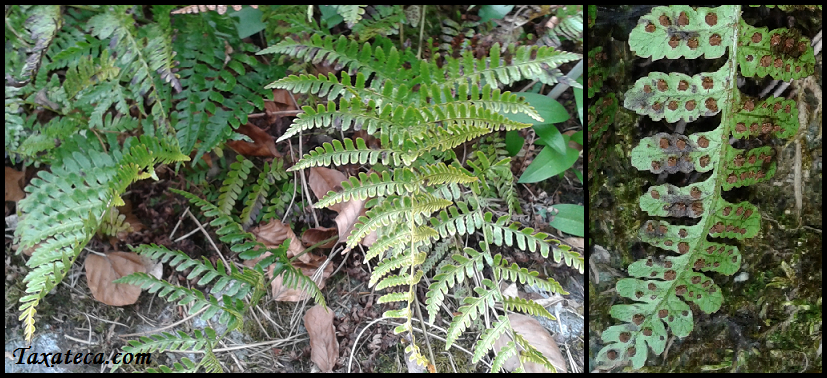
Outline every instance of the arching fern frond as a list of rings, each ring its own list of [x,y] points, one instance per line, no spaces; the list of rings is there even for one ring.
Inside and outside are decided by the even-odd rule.
[[[218,208],[224,214],[229,215],[238,197],[241,192],[241,188],[247,178],[251,168],[253,167],[253,163],[239,154],[236,161],[230,165],[230,169],[225,180],[220,189],[220,193],[218,201]]]
[[[534,271],[529,271],[525,268],[521,268],[516,263],[512,263],[510,267],[507,261],[503,259],[501,253],[494,256],[492,265],[495,279],[505,279],[529,285],[533,285],[545,291],[562,294],[568,294],[557,281],[549,281],[538,278],[539,273]]]
[[[394,194],[402,196],[413,192],[417,184],[420,180],[410,168],[395,169],[392,176],[388,171],[383,171],[381,176],[374,172],[369,175],[362,172],[359,173],[359,177],[351,177],[347,180],[342,182],[342,190],[337,192],[328,192],[328,194],[317,202],[316,206],[321,207],[328,207],[331,205],[353,199],[364,200],[370,197],[382,196],[386,196]]]
[[[482,283],[486,288],[477,287],[473,290],[480,296],[476,297],[466,297],[463,301],[463,305],[457,310],[460,314],[454,317],[447,331],[446,340],[446,349],[457,340],[459,336],[471,323],[474,319],[478,318],[480,314],[486,311],[486,307],[493,307],[495,301],[501,301],[500,294],[493,282],[485,278]],[[478,344],[477,349],[485,346]]]
[[[480,253],[470,248],[465,248],[463,252],[471,258],[456,254],[452,255],[452,259],[456,261],[459,265],[447,265],[442,267],[439,273],[434,278],[435,282],[430,285],[427,292],[426,297],[427,310],[429,314],[429,323],[433,323],[440,306],[444,300],[444,296],[447,292],[449,288],[464,281],[465,277],[472,277],[474,270],[478,271],[482,270],[483,264],[483,255]]]
[[[331,162],[337,165],[352,164],[375,164],[379,161],[386,165],[392,164],[398,166],[403,165],[403,161],[407,165],[416,158],[407,154],[402,154],[391,149],[374,149],[368,148],[363,138],[356,138],[355,145],[352,139],[344,138],[344,146],[341,141],[335,140],[331,143],[324,143],[322,147],[318,147],[307,154],[298,162],[288,170],[293,171],[316,166],[326,166],[331,164]]]
[[[124,145],[124,152],[118,151],[108,154],[90,149],[85,156],[74,148],[75,144],[67,143],[56,153],[58,157],[51,173],[42,170],[26,189],[30,194],[18,204],[23,215],[15,234],[21,249],[33,248],[32,258],[26,264],[34,269],[24,279],[27,284],[27,292],[31,294],[21,298],[21,317],[24,321],[27,340],[32,338],[34,330],[34,308],[49,291],[51,285],[61,281],[70,266],[65,263],[73,261],[95,233],[106,210],[113,206],[124,205],[120,196],[132,182],[142,178],[154,177],[154,164],[188,160],[187,156],[180,153],[177,148],[165,141],[144,136],[127,140]]]
[[[504,297],[502,301],[505,309],[512,311],[519,311],[531,315],[542,316],[555,321],[557,319],[549,313],[546,309],[535,301],[518,297]]]

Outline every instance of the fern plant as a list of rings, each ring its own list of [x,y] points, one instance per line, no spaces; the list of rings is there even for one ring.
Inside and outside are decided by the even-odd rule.
[[[215,205],[189,193],[172,189],[172,191],[185,197],[195,206],[199,207],[205,216],[216,218],[209,224],[218,229],[219,240],[228,244],[233,252],[237,252],[242,259],[253,259],[267,252],[271,254],[255,264],[253,268],[239,268],[232,264],[225,266],[220,260],[213,265],[205,256],[202,261],[191,258],[183,252],[170,250],[164,247],[155,245],[142,245],[132,249],[139,254],[167,263],[178,271],[191,269],[187,280],[199,278],[199,285],[213,284],[211,292],[205,295],[200,290],[174,285],[144,273],[135,273],[121,278],[113,282],[136,285],[179,305],[190,305],[189,313],[194,314],[204,310],[201,319],[205,321],[216,316],[220,324],[227,326],[219,336],[213,329],[195,330],[192,336],[180,331],[174,334],[165,332],[160,335],[143,336],[138,340],[129,341],[122,349],[129,353],[148,353],[160,350],[192,349],[204,351],[204,356],[197,364],[184,357],[180,363],[174,363],[172,367],[160,366],[160,372],[195,372],[202,368],[209,372],[222,372],[221,366],[213,352],[214,346],[231,331],[241,328],[247,311],[258,304],[267,292],[273,277],[268,279],[266,271],[273,265],[272,277],[283,275],[285,285],[308,291],[318,304],[325,305],[324,297],[314,282],[291,264],[286,255],[289,240],[277,248],[267,248],[250,233],[244,231],[242,226],[226,207]],[[243,179],[234,174],[226,180],[221,189],[221,193],[233,193]],[[231,209],[236,197],[230,194],[225,201]],[[243,170],[244,161],[238,163],[236,170]],[[155,368],[148,371],[156,372]]]
[[[29,196],[18,204],[22,219],[14,235],[22,250],[32,251],[31,270],[25,279],[28,294],[20,300],[25,337],[30,341],[34,334],[37,304],[64,278],[77,255],[101,226],[106,210],[122,204],[121,196],[134,180],[155,177],[155,165],[189,160],[188,154],[197,147],[196,158],[232,137],[232,127],[247,121],[246,114],[263,105],[266,92],[260,85],[277,72],[248,55],[250,49],[240,44],[230,20],[213,13],[169,18],[174,6],[162,5],[147,8],[124,6],[89,6],[81,10],[56,6],[36,5],[7,8],[7,22],[26,34],[8,33],[6,41],[18,48],[7,59],[6,150],[12,160],[51,165],[51,172],[41,171],[26,189]],[[265,177],[245,215],[245,223],[260,211]],[[239,194],[235,191],[222,197],[226,205]],[[174,56],[184,58],[173,75]],[[143,11],[148,10],[156,22],[145,22]],[[113,230],[104,224],[103,232]],[[35,46],[27,50],[19,46]]]
[[[650,257],[632,263],[627,270],[631,276],[617,281],[617,294],[635,302],[611,306],[611,315],[624,323],[604,330],[601,337],[607,345],[598,352],[596,360],[600,368],[608,369],[630,363],[635,370],[645,365],[650,349],[658,355],[666,348],[667,328],[677,337],[685,337],[694,329],[693,312],[687,302],[692,302],[704,313],[716,312],[724,302],[721,290],[703,271],[732,275],[740,268],[741,256],[736,246],[711,240],[707,237],[739,240],[755,236],[760,230],[760,216],[757,208],[748,202],[730,203],[720,196],[725,191],[767,180],[776,172],[772,146],[743,150],[735,148],[728,141],[732,138],[788,138],[799,128],[795,101],[777,98],[759,99],[744,96],[736,87],[738,68],[743,76],[771,77],[785,80],[801,78],[813,74],[814,62],[813,51],[808,40],[787,29],[768,30],[751,26],[742,21],[740,7],[694,8],[686,6],[655,7],[639,21],[629,38],[630,48],[643,58],[719,58],[729,49],[729,60],[716,72],[706,72],[692,76],[676,73],[653,72],[637,81],[625,96],[624,107],[657,120],[693,122],[703,116],[721,115],[721,123],[715,130],[688,135],[661,133],[645,138],[632,151],[632,166],[654,173],[708,172],[708,179],[681,187],[669,184],[651,186],[640,198],[640,207],[651,216],[698,219],[695,225],[672,224],[657,220],[648,220],[639,231],[640,239],[655,246],[679,254],[661,259]]]
[[[492,46],[489,56],[477,60],[466,51],[460,59],[446,57],[443,65],[415,59],[410,51],[400,51],[382,38],[373,46],[346,39],[314,35],[309,41],[288,39],[261,52],[285,54],[312,62],[324,62],[348,69],[339,75],[293,75],[277,81],[268,86],[316,96],[328,102],[306,107],[279,141],[310,129],[333,128],[363,130],[377,137],[379,148],[371,148],[363,138],[335,140],[309,152],[289,170],[294,171],[319,165],[368,164],[378,171],[343,181],[341,192],[329,192],[317,205],[327,206],[353,199],[368,200],[369,209],[347,239],[346,249],[354,248],[371,231],[381,235],[366,254],[365,260],[379,259],[369,282],[379,289],[399,288],[379,298],[379,303],[401,302],[401,308],[384,313],[384,317],[404,319],[394,331],[412,333],[412,309],[416,301],[415,289],[425,273],[420,267],[427,261],[430,268],[436,263],[433,254],[444,254],[455,245],[463,245],[458,238],[481,235],[478,248],[456,248],[450,262],[440,267],[426,295],[429,320],[432,324],[449,289],[472,277],[482,285],[474,289],[475,296],[465,297],[448,330],[447,347],[451,346],[475,319],[494,308],[495,302],[507,309],[551,317],[543,307],[534,302],[503,296],[497,283],[501,280],[514,280],[553,292],[565,293],[556,281],[540,279],[537,273],[506,263],[500,254],[493,253],[489,246],[517,246],[583,271],[583,257],[546,234],[511,223],[509,215],[495,218],[482,191],[503,180],[512,182],[509,159],[492,156],[478,150],[469,169],[460,164],[452,149],[465,143],[501,130],[514,130],[531,126],[505,117],[502,113],[523,113],[540,120],[535,110],[517,95],[496,88],[525,78],[550,83],[555,81],[554,69],[562,63],[580,59],[580,55],[556,51],[546,47],[508,47],[510,60],[501,58],[499,44]],[[476,345],[474,362],[486,355],[501,334],[514,333],[506,316],[498,316]],[[495,358],[495,371],[509,355],[520,354],[520,361],[534,360],[540,354],[519,336]],[[406,348],[413,360],[426,364],[415,342]],[[486,266],[491,269],[492,276],[481,277]]]

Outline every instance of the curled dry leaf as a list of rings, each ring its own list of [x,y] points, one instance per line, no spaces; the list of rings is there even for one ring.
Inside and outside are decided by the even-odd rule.
[[[311,359],[319,368],[322,372],[331,372],[337,361],[339,354],[339,345],[336,337],[333,323],[334,315],[332,311],[320,305],[316,305],[308,310],[304,317],[304,324],[308,332],[311,348]]]
[[[346,180],[345,175],[340,171],[323,167],[312,167],[308,176],[308,184],[316,197],[319,199],[324,198],[329,191],[337,191],[341,190],[341,183]],[[340,213],[347,202],[334,204],[328,207],[329,209]]]
[[[23,185],[24,174],[22,172],[18,171],[13,168],[6,166],[5,169],[5,201],[17,201],[21,200],[26,196],[22,189]]]
[[[250,230],[259,242],[270,248],[276,248],[282,244],[286,238],[291,238],[287,253],[288,258],[301,254],[305,249],[298,238],[290,227],[277,219],[274,219],[266,224],[258,226]],[[306,254],[299,257],[298,260],[308,264],[310,256]]]
[[[328,239],[332,238],[338,234],[337,228],[326,228],[320,227],[318,228],[312,228],[305,231],[301,236],[302,242],[305,247],[309,247],[316,244]],[[327,243],[319,246],[319,248],[332,248],[337,242],[336,238]]]
[[[303,300],[309,297],[308,293],[304,290],[296,289],[288,287],[283,284],[283,273],[274,279],[271,284],[272,292],[275,300],[280,301],[298,301]],[[309,262],[305,263],[297,260],[292,262],[293,267],[299,268],[304,275],[312,278],[318,269],[325,260],[325,257],[310,254],[306,254],[309,258]],[[321,274],[314,281],[320,290],[324,288],[326,280],[332,273],[333,269],[333,264],[327,264]],[[272,278],[274,267],[271,265],[268,271],[268,275]]]
[[[344,205],[339,214],[335,219],[339,232],[339,242],[345,242],[350,235],[357,221],[359,216],[366,216],[365,201],[353,199],[352,200],[342,203]]]
[[[508,314],[511,327],[547,358],[556,369],[558,373],[566,373],[566,368],[565,361],[555,341],[549,333],[537,320],[532,317],[520,314]],[[524,363],[525,371],[529,373],[551,373],[545,366],[531,362]],[[511,338],[506,331],[494,344],[494,349],[497,354],[502,349]],[[512,356],[504,363],[503,368],[510,372],[514,371],[519,365],[517,356]]]
[[[85,267],[88,285],[95,299],[103,303],[114,306],[123,306],[135,303],[140,295],[141,290],[139,286],[124,284],[116,284],[111,281],[136,272],[157,271],[157,267],[149,259],[130,252],[121,252],[117,251],[102,256],[95,254],[90,254],[85,261]]]
[[[283,155],[277,151],[275,145],[275,139],[269,134],[258,127],[248,123],[237,127],[236,132],[249,136],[253,141],[253,143],[241,140],[233,141],[228,141],[227,145],[240,154],[246,156],[279,157]]]

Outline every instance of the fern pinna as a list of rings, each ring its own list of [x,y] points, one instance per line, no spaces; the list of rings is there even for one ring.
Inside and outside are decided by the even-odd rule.
[[[693,311],[686,302],[694,302],[703,313],[717,312],[723,301],[721,290],[703,271],[731,275],[740,268],[741,256],[736,246],[708,240],[712,238],[744,239],[755,236],[760,230],[760,215],[756,207],[747,202],[731,203],[722,198],[722,192],[767,180],[775,173],[774,148],[767,146],[744,150],[731,146],[730,138],[786,138],[795,134],[799,126],[795,101],[776,98],[758,99],[745,96],[736,87],[738,68],[743,76],[771,77],[785,80],[802,78],[814,72],[814,56],[808,40],[787,29],[770,30],[750,26],[742,20],[740,6],[723,6],[715,8],[693,8],[686,6],[655,7],[641,19],[629,38],[630,48],[643,58],[719,58],[729,49],[729,59],[718,71],[701,73],[693,76],[676,73],[653,72],[637,81],[625,96],[624,107],[656,120],[691,121],[721,113],[721,123],[715,130],[688,135],[661,133],[645,138],[632,151],[632,166],[655,173],[708,172],[708,179],[681,187],[669,184],[652,186],[640,198],[640,207],[651,216],[698,219],[695,225],[673,224],[658,220],[648,220],[639,231],[640,239],[657,247],[679,254],[661,259],[651,257],[631,263],[627,272],[633,277],[619,280],[616,286],[618,294],[635,302],[611,306],[611,315],[624,323],[604,330],[601,338],[607,345],[597,353],[598,368],[609,369],[630,363],[636,370],[644,366],[650,349],[658,355],[665,350],[668,328],[676,337],[686,337],[693,330]]]
[[[508,48],[509,60],[502,58],[499,44],[495,44],[487,57],[475,58],[467,51],[458,59],[446,57],[443,64],[416,59],[409,49],[401,52],[381,37],[375,47],[343,37],[322,37],[317,34],[305,41],[286,40],[261,52],[285,54],[316,63],[325,61],[334,66],[348,69],[340,74],[288,76],[267,86],[318,96],[327,100],[327,105],[306,106],[280,141],[310,129],[330,128],[362,130],[377,136],[371,146],[363,138],[335,140],[309,152],[289,170],[334,164],[370,164],[376,171],[343,181],[341,192],[329,192],[318,204],[323,207],[350,200],[368,200],[368,209],[346,241],[349,250],[374,230],[379,236],[364,259],[380,258],[369,283],[379,289],[402,287],[400,291],[383,295],[378,303],[403,302],[402,308],[384,313],[385,317],[405,320],[395,331],[412,333],[412,309],[416,301],[415,289],[424,274],[421,264],[435,265],[429,253],[445,254],[449,248],[455,252],[446,264],[441,265],[426,295],[429,321],[433,322],[449,289],[471,277],[478,278],[488,265],[494,276],[482,279],[473,296],[465,298],[449,328],[446,347],[450,347],[471,323],[499,302],[507,309],[552,317],[536,302],[503,296],[497,283],[504,278],[534,285],[551,292],[565,293],[556,281],[538,278],[538,273],[507,264],[501,256],[490,251],[489,245],[512,246],[538,253],[583,271],[583,257],[545,234],[511,223],[509,214],[497,218],[485,207],[492,190],[513,191],[510,160],[476,151],[470,157],[470,170],[461,165],[451,149],[496,131],[522,129],[530,125],[513,121],[501,113],[523,113],[540,120],[535,110],[516,94],[500,91],[497,86],[528,78],[552,84],[559,73],[554,68],[565,62],[582,59],[580,55],[539,47]],[[502,333],[514,334],[507,317],[499,315],[477,344],[474,362],[482,358]],[[537,351],[519,336],[495,358],[495,371],[507,357],[519,353],[521,361],[536,361]],[[460,237],[478,234],[482,235],[478,248],[460,248]],[[424,366],[426,362],[414,342],[405,349]],[[541,363],[554,369],[544,358]],[[449,243],[434,243],[441,238]]]

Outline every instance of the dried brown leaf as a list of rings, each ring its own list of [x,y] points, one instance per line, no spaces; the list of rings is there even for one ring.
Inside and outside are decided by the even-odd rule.
[[[274,298],[278,301],[298,301],[306,299],[310,296],[306,291],[287,287],[283,283],[283,274],[279,274],[271,283],[271,287]],[[325,260],[325,257],[318,256],[310,253],[305,255],[309,257],[309,262],[305,263],[297,260],[292,262],[292,266],[301,270],[304,275],[312,278],[318,269]],[[314,280],[321,291],[325,287],[326,279],[332,274],[333,268],[333,264],[327,264],[319,277]],[[271,265],[267,272],[271,278],[275,267]]]
[[[333,324],[334,314],[330,309],[326,309],[320,305],[316,305],[308,310],[304,317],[305,328],[307,329],[311,347],[311,360],[319,367],[322,372],[331,372],[337,361],[339,354],[339,345],[335,333],[335,329]]]
[[[275,157],[280,157],[283,155],[276,150],[274,137],[269,134],[258,127],[248,123],[237,127],[236,132],[246,135],[252,139],[253,143],[241,140],[233,141],[228,141],[227,145],[240,154],[246,156]]]
[[[566,367],[565,361],[556,343],[550,334],[537,320],[532,317],[520,314],[509,314],[508,317],[512,328],[523,337],[535,348],[543,354],[551,363],[556,368],[558,373],[566,373]],[[531,362],[524,363],[525,371],[529,373],[549,373],[552,372],[544,366]],[[494,344],[494,349],[497,354],[502,349],[511,338],[506,331]],[[514,371],[519,365],[517,356],[512,356],[504,363],[503,368],[510,372]]]
[[[123,306],[135,303],[140,295],[141,290],[139,286],[124,284],[116,284],[111,281],[136,272],[144,272],[151,271],[154,267],[150,260],[134,253],[116,251],[103,256],[95,254],[90,254],[85,261],[85,266],[88,285],[95,299],[103,303],[114,306]]]
[[[270,248],[276,248],[282,244],[287,237],[291,239],[287,252],[288,258],[301,254],[305,249],[298,238],[290,227],[277,219],[274,219],[266,224],[258,226],[250,230],[259,242]],[[309,263],[309,256],[306,254],[299,257],[298,259],[305,263]]]
[[[328,191],[337,191],[341,190],[341,183],[346,180],[346,176],[340,171],[323,167],[312,167],[308,176],[308,184],[316,197],[320,199],[327,195]],[[327,207],[331,210],[341,213],[343,207],[347,206],[346,203],[338,203]]]
[[[6,166],[5,169],[5,201],[17,201],[21,200],[26,196],[22,189],[23,185],[24,175],[22,172],[18,171],[13,168]]]
[[[309,247],[335,236],[338,234],[338,229],[334,227],[326,228],[321,227],[317,228],[312,228],[305,231],[302,235],[302,242],[305,247]],[[319,248],[332,248],[337,242],[336,238],[327,243],[319,246]]]
[[[339,232],[339,242],[345,242],[353,230],[359,216],[366,216],[366,210],[364,206],[365,201],[354,199],[342,203],[343,207],[335,219]]]

